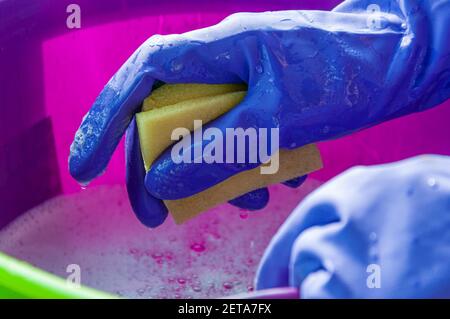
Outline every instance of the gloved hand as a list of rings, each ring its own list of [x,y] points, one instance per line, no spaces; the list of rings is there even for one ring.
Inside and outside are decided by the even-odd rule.
[[[345,172],[322,186],[307,197],[292,213],[273,238],[264,254],[256,276],[256,289],[286,286],[299,287],[302,298],[450,298],[450,274],[448,266],[450,262],[450,156],[421,156],[391,164],[368,167],[355,167]]]
[[[69,165],[72,176],[82,182],[88,182],[104,170],[123,133],[139,108],[142,100],[148,95],[155,80],[171,83],[247,83],[249,90],[245,100],[229,112],[204,127],[214,127],[224,132],[226,128],[279,128],[280,148],[295,148],[310,143],[338,137],[389,119],[428,108],[449,97],[449,56],[445,33],[448,28],[449,1],[363,0],[345,2],[332,12],[308,11],[285,11],[255,14],[245,13],[233,15],[217,25],[179,35],[155,36],[146,41],[129,59],[108,83],[81,124],[71,148]],[[133,182],[128,179],[128,188],[134,207],[153,207],[156,199],[177,199],[192,195],[214,185],[239,172],[256,167],[259,163],[174,164],[168,149],[153,164],[147,176],[141,169],[127,176],[141,176]],[[382,12],[375,15],[367,14],[367,7],[376,3]],[[263,190],[257,197],[267,201],[267,193]],[[145,181],[145,187],[136,181]],[[191,148],[204,146],[192,144]],[[128,169],[138,167],[128,164]]]
[[[144,186],[145,169],[143,164],[137,127],[134,117],[127,130],[125,145],[126,157],[126,176],[127,186],[130,202],[137,217],[143,224],[149,227],[155,227],[163,223],[167,215],[167,209],[161,200],[155,198],[148,193]],[[265,188],[250,192],[228,202],[238,207],[250,210],[255,210],[263,208],[267,204],[269,197],[268,190]],[[306,176],[284,182],[283,184],[292,188],[298,187],[306,180]]]

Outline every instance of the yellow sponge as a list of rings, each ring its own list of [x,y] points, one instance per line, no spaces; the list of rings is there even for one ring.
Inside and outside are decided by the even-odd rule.
[[[222,85],[220,88],[215,85],[211,86],[199,86],[193,87],[190,84],[191,90],[185,95],[190,97],[197,96],[193,99],[186,99],[180,102],[182,96],[181,92],[188,92],[184,86],[179,85],[171,85],[168,89],[163,86],[156,90],[150,97],[154,95],[158,97],[147,104],[152,105],[149,110],[136,114],[136,118],[140,139],[140,144],[146,170],[149,170],[154,160],[168,147],[175,142],[171,138],[172,131],[176,128],[186,128],[193,132],[194,126],[194,120],[202,120],[204,125],[228,111],[240,102],[246,95],[246,91],[240,91],[216,95],[212,94],[226,90],[242,88],[234,84],[234,87]],[[203,97],[199,97],[202,92],[211,95]],[[166,99],[161,98],[160,91],[163,91]],[[168,100],[176,103],[167,106]],[[156,101],[160,101],[162,104],[152,104]]]
[[[231,109],[242,101],[246,94],[246,86],[238,84],[211,85],[205,84],[167,84],[155,90],[144,102],[142,112],[136,115],[142,154],[146,170],[150,169],[152,162],[168,147],[175,142],[171,140],[172,131],[176,128],[181,127],[193,131],[194,127],[194,120],[201,120],[205,124],[213,120]],[[315,145],[311,144],[294,150],[280,150],[278,154],[280,167],[277,173],[269,175],[261,175],[259,167],[254,169],[242,172],[202,192],[189,197],[177,200],[164,200],[166,206],[178,224],[183,222],[212,207],[237,197],[247,192],[312,172],[321,168],[322,163],[319,151]]]
[[[315,144],[310,144],[303,147],[291,150],[279,150],[279,169],[277,173],[273,174],[261,174],[259,167],[239,173],[216,185],[201,192],[188,197],[176,200],[164,200],[165,204],[177,224],[180,224],[194,217],[200,213],[208,209],[251,191],[307,174],[322,168],[322,163],[320,153]]]
[[[184,101],[204,97],[224,94],[227,93],[239,91],[247,91],[247,86],[243,84],[204,84],[190,83],[188,84],[166,84],[153,91],[151,95],[144,100],[142,110],[143,112],[155,108],[175,104]]]

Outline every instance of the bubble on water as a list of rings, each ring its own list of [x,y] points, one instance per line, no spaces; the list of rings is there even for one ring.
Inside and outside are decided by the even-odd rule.
[[[233,288],[233,284],[230,282],[224,282],[223,285],[224,288],[228,290]]]
[[[169,241],[172,242],[176,242],[177,240],[178,239],[174,236],[169,236]]]
[[[172,261],[173,257],[172,253],[169,252],[165,254],[165,259],[170,261],[171,259]]]
[[[125,295],[124,294],[121,290],[118,290],[114,291],[115,294],[120,297],[121,296]]]
[[[260,74],[263,73],[263,69],[262,65],[260,65],[258,64],[255,68],[256,72]]]
[[[137,290],[137,294],[141,296],[144,295],[144,294],[146,290],[145,288],[141,288]]]
[[[241,211],[239,215],[241,219],[247,219],[249,215],[248,212],[245,211]]]
[[[204,244],[200,243],[194,243],[190,246],[191,250],[192,250],[196,252],[201,252],[205,251],[206,248],[205,248]]]
[[[192,287],[192,290],[196,292],[198,292],[202,291],[202,288],[199,286],[196,285]]]
[[[151,257],[155,259],[158,259],[163,257],[163,254],[158,252],[155,252],[151,254]]]
[[[178,283],[183,285],[184,284],[186,283],[186,279],[182,278],[178,278],[177,281]]]

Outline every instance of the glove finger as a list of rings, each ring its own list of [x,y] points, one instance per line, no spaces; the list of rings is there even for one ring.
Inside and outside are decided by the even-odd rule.
[[[266,161],[271,154],[278,150],[278,135],[277,124],[273,122],[273,117],[266,115],[273,113],[278,104],[280,93],[273,88],[269,93],[264,86],[268,83],[258,83],[258,87],[263,89],[250,90],[242,102],[227,113],[204,126],[203,132],[213,132],[214,138],[209,139],[198,137],[202,130],[197,130],[192,134],[185,137],[173,147],[166,150],[153,164],[146,177],[146,189],[157,198],[166,199],[177,199],[193,195],[206,189],[240,172],[257,167],[261,162]],[[253,143],[247,139],[244,143],[235,142],[231,145],[227,143],[228,139],[236,141],[236,135],[229,138],[230,134],[237,133],[236,129],[247,132],[253,132]],[[201,154],[205,146],[211,143],[211,139],[219,143],[215,143],[215,159],[207,161],[208,155]],[[189,161],[180,161],[179,151],[182,144],[183,158],[192,159]],[[266,131],[260,131],[264,127]],[[265,152],[260,152],[265,148]]]
[[[282,184],[288,187],[293,188],[297,188],[303,184],[305,182],[308,175],[303,175],[284,182]]]
[[[139,111],[142,101],[150,93],[153,82],[152,78],[144,73],[140,67],[127,61],[119,70],[107,84],[95,101],[85,117],[75,135],[75,137],[70,149],[69,168],[71,175],[80,182],[87,183],[102,173],[105,169],[116,147],[135,113]]]
[[[352,250],[346,250],[345,245],[341,241],[342,238],[340,233],[341,225],[337,224],[329,224],[321,227],[313,227],[304,231],[301,235],[296,238],[291,251],[291,258],[289,266],[289,273],[290,286],[299,288],[301,286],[302,298],[351,298],[352,294],[348,289],[348,284],[342,277],[337,274],[338,266],[342,261],[342,256],[346,256],[352,259]],[[365,273],[362,268],[360,273]],[[350,265],[345,265],[350,269]],[[346,241],[347,243],[353,241]]]
[[[289,265],[293,245],[297,237],[306,229],[315,226],[323,225],[339,221],[340,219],[334,206],[323,204],[317,205],[311,195],[301,203],[288,218],[274,236],[265,251],[259,265],[255,279],[255,285],[257,289],[262,289],[289,286]],[[316,190],[313,194],[318,192]]]
[[[162,201],[154,197],[146,191],[144,181],[146,172],[144,167],[140,147],[139,137],[135,119],[133,119],[127,131],[126,138],[126,182],[128,194],[132,208],[140,222],[149,227],[156,227],[163,223],[166,218],[168,213],[167,209]]]
[[[227,202],[234,206],[244,209],[253,210],[257,210],[262,209],[268,204],[269,198],[269,192],[267,188],[261,188],[247,193]]]

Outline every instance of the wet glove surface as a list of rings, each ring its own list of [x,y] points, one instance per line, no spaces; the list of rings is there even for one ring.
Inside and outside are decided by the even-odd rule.
[[[71,147],[69,165],[72,176],[81,182],[88,182],[103,172],[114,150],[144,98],[148,96],[155,80],[171,83],[247,83],[249,92],[245,100],[232,110],[203,128],[214,127],[224,132],[226,128],[279,128],[280,148],[296,148],[314,142],[335,138],[396,117],[429,108],[447,99],[449,95],[449,53],[444,30],[448,29],[449,1],[421,1],[417,0],[367,1],[345,1],[332,12],[312,11],[286,11],[262,13],[242,13],[233,15],[217,25],[179,35],[153,36],[138,49],[109,81],[82,122]],[[128,190],[133,207],[151,207],[161,199],[177,199],[192,195],[214,185],[239,172],[256,167],[259,163],[243,164],[221,163],[205,164],[174,164],[168,149],[154,163],[147,175],[134,163],[135,159],[127,159]],[[375,17],[367,12],[367,6],[376,3],[380,11]],[[250,199],[258,198],[263,202],[268,199],[264,190],[257,196],[248,195]],[[166,212],[161,208],[159,216],[165,216]],[[192,144],[192,148],[203,146]]]
[[[257,273],[256,284],[257,289],[288,286],[299,287],[302,298],[450,298],[450,276],[448,265],[450,261],[450,157],[434,155],[417,157],[391,164],[353,168],[336,177],[309,195],[292,213],[273,238],[265,252]]]

